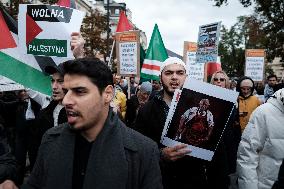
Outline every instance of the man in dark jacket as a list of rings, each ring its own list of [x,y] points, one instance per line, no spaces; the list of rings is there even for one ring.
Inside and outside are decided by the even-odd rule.
[[[7,139],[5,135],[5,134],[1,120],[0,119],[0,188],[3,187],[4,184],[1,184],[3,182],[6,180],[10,180],[8,182],[12,183],[12,181],[16,182],[17,178],[17,175],[16,162],[12,155],[9,147],[7,143]],[[4,183],[6,184],[10,184],[8,183]]]
[[[68,123],[53,128],[47,131],[44,136],[41,144],[36,163],[27,184],[26,188],[48,188],[46,189],[61,188],[70,189],[93,188],[140,189],[157,189],[162,188],[161,181],[161,175],[159,167],[159,152],[157,146],[153,141],[134,131],[126,127],[113,112],[110,108],[110,103],[113,97],[114,92],[112,76],[110,69],[102,62],[98,59],[91,59],[85,58],[64,62],[64,86],[65,96],[63,100],[67,115]]]
[[[203,160],[189,156],[185,156],[190,152],[184,144],[171,147],[166,147],[160,143],[161,137],[175,89],[179,89],[183,86],[186,76],[186,72],[185,63],[180,59],[171,57],[166,60],[165,61],[160,68],[161,72],[160,78],[163,88],[153,99],[149,101],[139,110],[134,128],[138,131],[154,140],[159,146],[161,155],[160,158],[160,163],[163,180],[164,189],[185,189],[189,188],[192,189],[219,188],[226,188],[218,186],[217,182],[224,179],[225,175],[217,179],[214,179],[221,174],[216,173],[214,156],[209,165]],[[216,177],[208,177],[209,173],[211,175],[215,174]],[[221,166],[217,168],[223,169]],[[209,183],[213,183],[211,187]]]
[[[127,104],[126,102],[127,107],[126,111],[125,122],[127,126],[133,128],[136,118],[138,111],[149,99],[149,95],[150,95],[152,90],[152,86],[150,82],[146,81],[147,82],[143,82],[140,86],[139,89],[135,95],[131,96],[131,98],[127,100]]]

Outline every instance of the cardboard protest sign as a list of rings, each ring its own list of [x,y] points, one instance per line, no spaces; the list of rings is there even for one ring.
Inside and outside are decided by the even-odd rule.
[[[127,76],[139,76],[140,70],[140,42],[139,31],[127,31],[125,32],[117,33],[116,36],[116,52],[118,59],[118,67],[117,71],[118,75]]]
[[[59,6],[51,5],[34,5],[20,4],[19,7],[19,16],[18,14],[19,22],[18,21],[19,29],[19,45],[23,52],[26,54],[38,55],[43,56],[66,57],[72,58],[73,56],[70,46],[71,32],[80,32],[80,27],[85,13],[78,10]]]
[[[186,70],[189,77],[198,80],[203,81],[204,77],[204,63],[196,63],[196,58],[197,44],[198,43],[185,41],[184,44],[184,50],[183,59],[186,64]]]
[[[263,81],[264,75],[264,65],[265,53],[264,49],[246,49],[246,57],[245,72],[245,76],[247,76],[251,78],[255,81]]]
[[[187,77],[182,90],[176,90],[172,100],[171,105],[161,138],[161,143],[167,146],[172,147],[178,144],[184,143],[191,151],[188,155],[206,160],[211,161],[220,141],[224,131],[234,110],[234,105],[237,101],[238,93],[234,91],[223,88]]]
[[[219,38],[220,32],[221,22],[216,22],[218,23],[213,23],[205,25],[200,26],[199,29],[197,46],[196,61],[198,63],[216,62],[217,60],[218,52],[218,48]]]

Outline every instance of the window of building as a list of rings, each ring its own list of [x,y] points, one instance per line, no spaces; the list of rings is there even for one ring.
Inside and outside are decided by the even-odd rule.
[[[120,11],[119,9],[115,9],[115,15],[119,15]]]

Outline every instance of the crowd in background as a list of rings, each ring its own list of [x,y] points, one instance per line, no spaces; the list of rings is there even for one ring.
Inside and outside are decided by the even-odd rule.
[[[165,147],[160,141],[175,89],[181,89],[187,76],[185,63],[178,58],[170,57],[161,65],[159,81],[141,81],[136,77],[122,77],[116,73],[111,73],[108,68],[99,66],[104,63],[97,59],[78,59],[71,63],[74,67],[63,65],[46,67],[45,72],[51,75],[52,96],[50,97],[29,89],[17,91],[0,92],[0,183],[13,182],[19,186],[23,184],[35,188],[51,188],[56,186],[55,177],[46,171],[46,164],[61,171],[60,161],[54,157],[60,158],[56,152],[61,153],[52,148],[53,142],[58,143],[57,138],[60,133],[73,132],[65,130],[67,121],[72,127],[75,119],[85,114],[97,124],[96,120],[101,120],[100,115],[104,116],[101,111],[105,111],[107,115],[100,127],[127,127],[127,129],[110,131],[110,136],[84,141],[89,138],[84,133],[75,137],[73,172],[71,184],[64,180],[62,186],[72,186],[72,188],[82,188],[86,185],[92,186],[92,181],[85,175],[88,169],[88,157],[103,164],[96,169],[103,172],[95,173],[103,178],[98,185],[103,187],[106,182],[120,183],[124,179],[123,174],[114,178],[106,178],[105,175],[113,175],[103,171],[103,167],[114,166],[111,161],[123,161],[123,158],[130,158],[133,166],[128,174],[127,188],[182,188],[216,188],[220,189],[224,188],[256,189],[283,188],[283,167],[282,162],[284,158],[284,94],[283,83],[274,75],[269,75],[264,85],[245,76],[238,78],[230,79],[224,71],[217,71],[212,75],[210,83],[219,87],[237,91],[239,95],[232,114],[211,162],[190,156],[190,150],[183,143],[172,147]],[[191,120],[198,120],[202,131],[207,136],[202,139],[207,143],[212,131],[213,123],[207,123],[210,109],[208,100],[204,99],[200,102],[200,107],[196,107],[192,116],[185,112],[180,128],[189,127],[187,123],[193,124]],[[73,87],[73,81],[84,81],[85,75],[99,91],[88,103],[95,103],[92,108],[86,102],[79,113],[73,109],[73,98],[78,103],[83,102],[78,99],[88,93],[88,86]],[[121,154],[121,151],[110,151],[114,147],[104,141],[123,136],[123,144],[114,140],[114,145],[127,145],[122,149],[131,148],[123,155],[118,157],[116,153]],[[91,146],[95,146],[104,152],[98,145],[98,140],[110,150],[103,153],[96,151],[97,159],[90,155]],[[88,68],[90,62],[94,62],[102,72],[84,69],[84,65]],[[148,144],[147,153],[153,154],[148,157],[144,156],[144,148]],[[143,149],[138,158],[132,153]],[[119,164],[118,172],[126,168]],[[57,168],[50,160],[58,162]],[[130,142],[126,140],[131,134],[132,138]],[[140,162],[139,167],[135,164],[142,160],[146,162]],[[60,137],[60,145],[65,144]],[[101,159],[109,159],[108,164]],[[105,103],[99,102],[97,98],[101,99]],[[103,129],[101,133],[109,133]],[[145,136],[142,137],[133,130]],[[158,147],[152,142],[148,138],[152,139]],[[136,144],[142,142],[136,149]],[[156,152],[159,148],[159,158]],[[67,163],[68,156],[64,155]],[[111,112],[107,114],[109,106]],[[90,86],[90,91],[95,90]],[[80,120],[86,125],[85,120]],[[136,140],[135,145],[131,143]]]

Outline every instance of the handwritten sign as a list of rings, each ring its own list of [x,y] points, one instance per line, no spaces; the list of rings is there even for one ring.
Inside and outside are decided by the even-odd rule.
[[[246,59],[245,72],[245,76],[251,77],[254,81],[263,81],[264,69],[264,62],[265,54],[264,49],[247,49],[246,52]]]
[[[128,32],[117,33],[116,40],[117,44],[116,45],[116,51],[118,55],[118,74],[124,76],[130,76],[139,75],[140,71],[140,50],[139,35],[138,31],[126,31]]]
[[[188,65],[188,77],[193,78],[197,80],[202,81],[204,80],[204,65],[206,64],[202,63],[192,63]]]
[[[185,64],[186,62],[186,69],[188,76],[188,77],[193,78],[197,80],[203,81],[204,75],[204,63],[196,63],[196,57],[197,47],[197,43],[195,42],[191,42],[185,41],[184,44],[184,55],[183,53],[184,59],[183,57]]]

